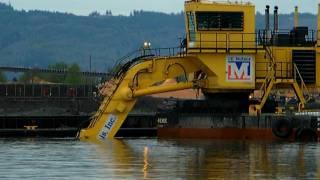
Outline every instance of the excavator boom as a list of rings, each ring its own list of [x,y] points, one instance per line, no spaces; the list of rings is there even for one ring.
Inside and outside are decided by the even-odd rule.
[[[101,140],[112,139],[121,126],[130,111],[134,105],[138,97],[156,93],[172,91],[192,88],[196,84],[192,80],[185,82],[178,83],[174,85],[156,86],[153,85],[167,79],[169,79],[194,72],[199,70],[193,62],[197,61],[196,57],[183,57],[178,56],[174,57],[170,57],[146,59],[135,65],[129,68],[127,72],[116,79],[112,80],[114,82],[109,89],[111,93],[106,96],[89,127],[80,131],[80,139],[87,139],[96,138]]]

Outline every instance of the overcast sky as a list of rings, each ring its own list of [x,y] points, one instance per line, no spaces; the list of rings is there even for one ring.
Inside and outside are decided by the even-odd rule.
[[[169,13],[174,12],[179,12],[183,10],[183,6],[184,0],[0,0],[0,2],[8,3],[10,2],[14,8],[20,10],[20,9],[31,10],[35,9],[42,10],[56,11],[63,12],[67,12],[79,15],[87,15],[91,12],[96,10],[100,12],[104,12],[107,10],[111,10],[113,14],[119,15],[117,14],[127,15],[134,10],[144,10],[165,12]],[[298,5],[300,9],[300,12],[309,12],[315,14],[317,13],[317,4],[320,3],[320,0],[251,0],[256,6],[256,11],[264,12],[265,5],[268,4],[272,6],[276,4],[278,5],[281,13],[288,13],[293,12],[294,6]]]

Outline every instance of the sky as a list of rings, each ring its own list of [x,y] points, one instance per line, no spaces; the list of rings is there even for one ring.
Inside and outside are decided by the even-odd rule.
[[[21,9],[28,10],[44,10],[64,12],[72,13],[78,15],[87,15],[91,12],[96,11],[103,13],[107,10],[111,10],[114,15],[128,15],[134,10],[142,10],[164,12],[168,13],[172,13],[181,12],[183,9],[184,0],[0,0],[0,2],[9,3],[16,9],[21,10]],[[317,13],[317,4],[320,3],[320,0],[249,0],[256,5],[256,10],[260,12],[264,13],[265,5],[268,4],[272,7],[278,4],[280,13],[289,13],[293,12],[294,6],[299,6],[299,12],[309,12],[315,14]],[[247,2],[247,0],[243,2]]]

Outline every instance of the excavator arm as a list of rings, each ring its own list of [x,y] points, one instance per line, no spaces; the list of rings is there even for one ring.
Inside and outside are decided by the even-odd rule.
[[[139,97],[141,96],[158,93],[192,88],[195,86],[196,82],[187,78],[188,74],[198,71],[201,69],[194,63],[199,60],[195,57],[181,57],[166,57],[147,59],[135,63],[130,67],[126,68],[126,72],[116,78],[112,79],[110,83],[108,83],[108,90],[103,101],[98,110],[92,119],[90,124],[87,128],[80,130],[79,138],[83,140],[94,140],[98,139],[103,141],[109,139],[113,139],[115,135],[123,123]],[[172,85],[167,85],[161,86],[156,84],[170,78],[181,76],[182,75],[186,76],[186,82],[179,83]]]

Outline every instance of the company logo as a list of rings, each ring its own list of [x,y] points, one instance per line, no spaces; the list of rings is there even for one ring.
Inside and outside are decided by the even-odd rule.
[[[241,56],[237,55],[239,56],[227,56],[226,68],[227,74],[227,81],[242,82],[249,82],[253,81],[253,57],[251,56]]]
[[[117,117],[115,115],[111,114],[110,115],[107,119],[105,124],[100,132],[98,136],[99,139],[104,140],[106,139],[109,133],[116,122],[117,121]]]

